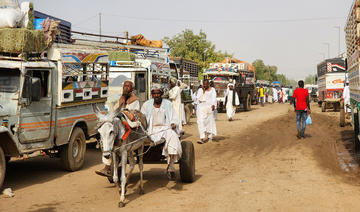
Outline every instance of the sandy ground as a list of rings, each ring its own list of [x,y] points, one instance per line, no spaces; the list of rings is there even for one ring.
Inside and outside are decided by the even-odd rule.
[[[198,134],[194,118],[192,124],[185,127],[186,139],[194,142],[196,153],[196,181],[190,184],[181,183],[179,179],[175,182],[169,182],[164,172],[166,164],[145,164],[145,195],[138,195],[138,181],[139,177],[137,167],[128,187],[127,196],[128,203],[125,208],[119,209],[117,205],[119,198],[117,189],[104,178],[94,174],[95,170],[102,168],[99,150],[88,148],[85,166],[81,171],[71,173],[62,171],[58,159],[50,159],[46,157],[10,162],[4,188],[11,187],[17,196],[10,198],[0,197],[0,211],[140,211],[360,211],[360,184],[358,163],[352,151],[353,132],[350,125],[340,129],[338,122],[338,113],[331,112],[321,113],[319,108],[313,105],[313,125],[307,127],[306,139],[297,140],[296,135],[295,114],[291,106],[282,104],[275,104],[262,107],[256,106],[252,111],[237,113],[234,121],[228,122],[224,113],[219,114],[217,122],[218,134],[215,142],[201,145],[197,144]]]

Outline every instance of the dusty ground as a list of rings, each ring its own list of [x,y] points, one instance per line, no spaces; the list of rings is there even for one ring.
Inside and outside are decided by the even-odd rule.
[[[88,149],[86,162],[83,170],[73,173],[63,172],[57,159],[40,158],[10,162],[4,188],[11,187],[17,196],[10,198],[0,197],[0,211],[151,211],[360,211],[360,183],[358,164],[351,150],[353,135],[350,124],[344,128],[338,127],[338,113],[331,112],[323,113],[314,104],[312,114],[313,124],[307,128],[307,138],[300,140],[296,139],[295,114],[289,105],[275,104],[258,107],[249,112],[237,113],[234,122],[227,122],[224,114],[219,114],[217,125],[218,131],[217,142],[202,145],[196,144],[198,137],[196,124],[186,126],[187,140],[194,141],[196,152],[196,181],[190,185],[179,182],[168,182],[164,172],[165,164],[145,164],[145,195],[138,195],[138,174],[137,170],[130,183],[127,195],[128,202],[125,208],[116,208],[119,197],[116,189],[106,179],[94,174],[94,170],[102,168],[99,150]]]

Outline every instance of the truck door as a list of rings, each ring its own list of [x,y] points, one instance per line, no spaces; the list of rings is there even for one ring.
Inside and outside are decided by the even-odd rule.
[[[146,72],[138,72],[140,73],[135,73],[135,94],[140,100],[141,106],[147,99],[147,92],[148,84],[147,79]]]
[[[21,143],[30,143],[40,141],[45,141],[49,140],[51,127],[54,124],[51,119],[51,108],[52,103],[51,82],[51,74],[50,70],[40,69],[42,70],[27,70],[24,85],[22,96],[22,101],[23,103],[21,109],[19,132],[19,139]],[[37,90],[39,95],[34,94]],[[38,86],[38,88],[34,87]]]

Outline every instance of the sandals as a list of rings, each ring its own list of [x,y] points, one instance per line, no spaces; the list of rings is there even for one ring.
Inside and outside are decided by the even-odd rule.
[[[208,142],[208,140],[206,139],[200,139],[200,141],[197,141],[197,143],[202,144],[204,144]]]
[[[167,169],[167,175],[169,180],[171,181],[175,181],[176,179],[175,168],[171,166],[168,166]]]

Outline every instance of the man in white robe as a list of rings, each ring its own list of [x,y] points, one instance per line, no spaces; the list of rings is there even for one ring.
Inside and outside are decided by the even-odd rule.
[[[350,94],[349,83],[350,82],[346,81],[346,84],[343,91],[344,107],[344,109],[345,113],[349,113],[351,112],[350,103]]]
[[[165,144],[163,149],[162,154],[167,158],[168,166],[167,170],[169,178],[174,179],[175,177],[175,170],[174,163],[178,161],[181,158],[182,152],[181,144],[176,131],[175,131],[178,126],[178,120],[176,112],[173,107],[171,101],[162,98],[163,92],[161,86],[162,85],[154,84],[151,90],[152,98],[144,103],[141,109],[141,111],[146,117],[148,125],[147,131],[153,143],[153,145],[157,145],[165,140]]]
[[[181,94],[181,89],[177,84],[177,83],[176,79],[172,78],[170,81],[169,99],[171,100],[173,106],[177,116],[179,123],[177,123],[179,131],[179,137],[182,132],[183,134],[182,127],[182,113]]]
[[[125,109],[130,110],[140,110],[140,105],[139,98],[134,95],[133,90],[133,82],[131,81],[125,81],[123,84],[123,93],[119,100],[119,105],[117,106],[120,106]],[[95,173],[101,176],[111,176],[110,166],[112,161],[112,158],[107,159],[106,157],[102,156],[102,161],[105,166],[104,168],[100,170],[96,170]]]
[[[185,106],[183,102],[183,99],[181,99],[181,104],[182,114],[181,121],[182,119],[182,124],[184,124],[184,125],[188,123],[186,121]],[[178,79],[177,83],[180,89],[180,93],[181,97],[182,95],[183,90],[187,88],[188,87],[187,84],[183,83],[179,80]]]
[[[225,100],[226,110],[227,116],[229,121],[232,121],[236,111],[236,106],[238,106],[240,104],[238,95],[236,91],[234,89],[234,84],[230,83],[229,82],[228,87],[227,85],[228,89],[225,95]]]
[[[278,102],[278,91],[275,86],[271,89],[273,89],[273,102],[276,102],[274,103]]]
[[[198,114],[197,120],[199,133],[200,135],[200,140],[198,143],[202,144],[207,142],[209,141],[211,142],[213,138],[217,133],[216,129],[215,114],[214,114],[217,104],[216,96],[216,92],[215,89],[214,89],[209,86],[209,82],[206,78],[203,82],[202,88],[199,89],[197,94],[198,106]]]

